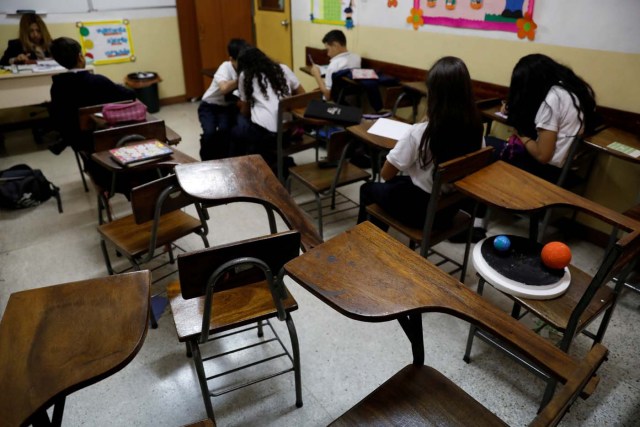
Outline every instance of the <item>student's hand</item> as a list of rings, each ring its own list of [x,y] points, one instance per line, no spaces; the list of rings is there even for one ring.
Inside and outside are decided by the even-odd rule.
[[[13,59],[12,64],[22,64],[26,62],[29,59],[27,55],[23,53],[20,54],[14,58]]]
[[[318,79],[320,79],[322,78],[320,68],[316,65],[315,64],[311,66],[311,70],[310,71],[312,76]]]
[[[507,115],[508,112],[507,107],[506,100],[505,102],[504,100],[500,102],[502,103],[501,106],[500,111],[503,115]]]

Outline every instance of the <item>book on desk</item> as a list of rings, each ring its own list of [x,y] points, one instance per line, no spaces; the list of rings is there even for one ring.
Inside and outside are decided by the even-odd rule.
[[[152,140],[120,147],[109,150],[112,157],[116,162],[124,166],[126,166],[170,156],[173,152],[172,149],[163,143],[157,140]]]

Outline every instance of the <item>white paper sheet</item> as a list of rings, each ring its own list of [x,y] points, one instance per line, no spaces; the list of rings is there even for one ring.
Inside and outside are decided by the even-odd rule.
[[[412,126],[412,125],[395,120],[388,119],[384,118],[380,118],[369,128],[368,133],[396,140],[399,140],[409,132]]]

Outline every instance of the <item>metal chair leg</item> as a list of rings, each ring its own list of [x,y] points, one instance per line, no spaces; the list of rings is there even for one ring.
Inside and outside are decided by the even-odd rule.
[[[298,339],[294,323],[290,315],[291,314],[287,314],[286,322],[290,337],[292,347],[295,383],[296,395],[296,407],[299,408],[303,406],[302,394],[301,377],[300,355]]]
[[[264,336],[263,327],[262,321],[258,321],[257,324],[257,335],[258,337],[262,337]]]
[[[114,271],[111,264],[106,245],[106,243],[102,238],[100,241],[101,248],[105,262],[108,272],[109,275],[113,275]]]
[[[470,355],[472,348],[474,337],[475,339],[476,332],[478,328],[471,323],[468,336],[465,353],[463,359],[466,363],[470,363]],[[485,281],[481,276],[478,283],[477,292],[478,295],[482,295]]]
[[[315,196],[317,208],[318,216],[318,227],[319,233],[321,238],[324,238],[323,233],[322,209],[322,204],[320,196],[320,194],[316,193]]]
[[[191,341],[191,347],[193,358],[203,399],[208,418],[209,418],[213,421],[215,426],[215,419],[211,402],[210,393],[207,383],[206,376],[200,351],[198,341]]]
[[[84,173],[78,152],[74,150],[74,152],[78,168],[80,172],[80,174],[85,192],[88,192],[89,190]]]

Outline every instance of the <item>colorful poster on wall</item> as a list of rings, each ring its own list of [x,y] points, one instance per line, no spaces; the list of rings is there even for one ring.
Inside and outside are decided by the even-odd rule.
[[[79,22],[76,24],[79,30],[83,52],[88,62],[97,65],[136,61],[128,20],[124,19],[122,20],[87,22]]]
[[[346,26],[349,29],[353,27],[353,0],[311,0],[311,14],[310,16],[311,22],[319,24],[342,25]]]
[[[416,30],[422,25],[435,25],[512,32],[517,33],[519,38],[534,39],[537,26],[533,20],[534,0],[413,0],[413,7],[407,20]],[[397,7],[397,0],[388,0],[388,7]]]

